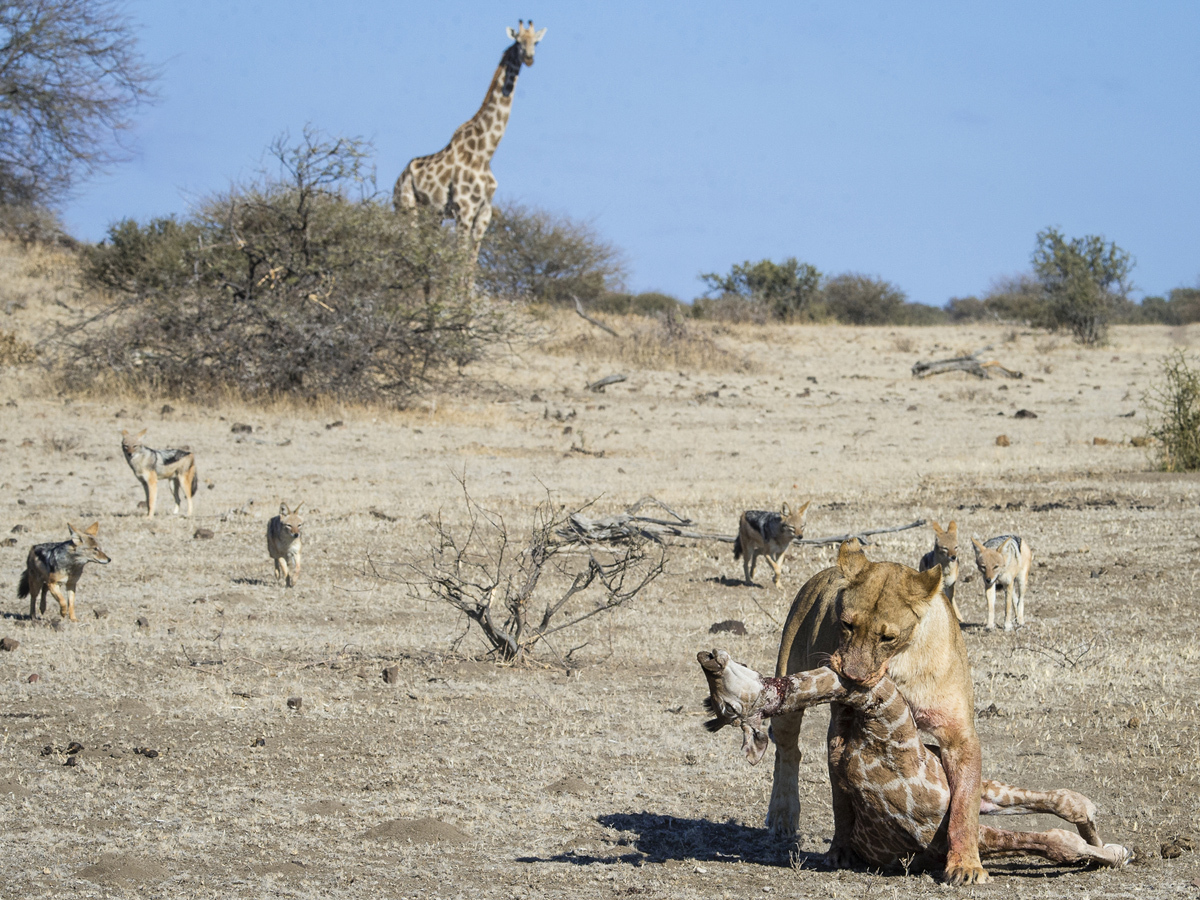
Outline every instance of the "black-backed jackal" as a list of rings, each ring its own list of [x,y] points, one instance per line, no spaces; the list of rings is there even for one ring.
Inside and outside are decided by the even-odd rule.
[[[301,531],[303,520],[299,513],[302,502],[290,510],[285,503],[281,503],[279,514],[269,521],[267,529],[267,542],[269,554],[274,561],[276,578],[285,580],[287,588],[293,587],[299,574],[302,548]]]
[[[774,585],[779,588],[781,581],[781,562],[783,554],[794,539],[802,538],[808,501],[793,513],[785,502],[780,512],[746,510],[740,518],[738,536],[734,544],[734,558],[743,560],[745,582],[751,585],[758,555],[764,555],[774,571]]]
[[[67,541],[38,544],[31,549],[27,559],[27,566],[19,581],[17,599],[30,597],[30,620],[37,618],[37,604],[40,596],[40,609],[43,614],[46,609],[46,593],[51,593],[59,603],[61,617],[77,622],[75,611],[75,588],[87,562],[107,564],[111,561],[97,543],[98,521],[88,527],[80,532],[68,523],[70,537]],[[60,585],[64,582],[66,589],[65,598]]]
[[[945,530],[941,529],[936,521],[929,520],[936,536],[934,549],[921,557],[918,566],[918,571],[925,571],[941,564],[943,575],[943,592],[951,604],[953,612],[960,623],[964,620],[954,596],[958,568],[957,555],[957,526],[955,521],[951,521]]]
[[[976,552],[976,564],[984,580],[985,595],[988,605],[987,629],[995,629],[996,586],[1000,584],[1005,590],[1005,630],[1013,630],[1014,623],[1018,626],[1024,625],[1024,601],[1032,560],[1032,550],[1027,542],[1015,535],[999,535],[981,543],[976,537],[972,539]]]
[[[148,517],[154,517],[158,479],[169,479],[172,484],[176,514],[180,511],[181,496],[186,498],[188,517],[192,515],[192,498],[197,489],[198,479],[194,456],[189,450],[175,449],[159,450],[148,447],[142,442],[147,429],[135,434],[122,430],[122,450],[128,464],[145,489]]]

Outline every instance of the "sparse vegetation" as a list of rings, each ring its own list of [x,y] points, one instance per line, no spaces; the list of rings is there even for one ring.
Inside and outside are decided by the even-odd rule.
[[[440,382],[509,334],[502,310],[469,292],[464,275],[467,257],[452,230],[442,228],[433,215],[398,216],[374,195],[366,144],[306,129],[296,146],[281,137],[270,149],[279,170],[201,202],[186,218],[162,218],[143,224],[127,220],[111,227],[107,241],[86,250],[83,263],[85,282],[112,293],[116,301],[89,327],[69,336],[70,373],[152,387],[173,395],[202,396],[222,392],[257,398],[283,396],[401,402],[426,386]]]
[[[811,321],[822,316],[818,307],[822,274],[812,265],[800,262],[794,257],[789,257],[779,264],[767,259],[733,265],[728,275],[713,273],[701,274],[700,279],[708,286],[707,295],[764,307],[766,315],[781,321]]]
[[[1160,378],[1145,395],[1144,402],[1149,411],[1148,433],[1158,457],[1157,461],[1160,468],[1165,471],[1175,472],[1200,470],[1200,368],[1182,351],[1175,351],[1162,359]]]
[[[1117,310],[1128,302],[1129,274],[1134,264],[1130,254],[1102,237],[1093,235],[1069,240],[1054,228],[1048,228],[1039,233],[1032,261],[1046,299],[1050,320],[1055,326],[1069,330],[1077,341],[1087,346],[1101,343],[1106,339],[1108,325]]]
[[[37,357],[36,350],[30,345],[11,332],[0,330],[0,366],[22,365],[34,362]]]
[[[621,251],[601,238],[590,225],[540,209],[510,202],[494,205],[491,224],[481,247],[476,282],[482,290],[498,298],[557,304],[572,303],[575,296],[585,303],[621,289],[625,275],[625,266]]]
[[[651,550],[648,541],[631,539],[623,546],[592,545],[579,538],[569,541],[560,536],[575,512],[548,497],[533,510],[529,533],[523,545],[516,545],[502,514],[486,508],[472,498],[464,480],[459,479],[467,522],[460,530],[446,523],[440,514],[433,520],[434,538],[427,560],[412,563],[413,580],[408,583],[417,597],[447,603],[476,625],[496,660],[523,664],[540,644],[546,646],[566,665],[580,646],[559,651],[551,638],[594,616],[604,614],[631,601],[664,570],[665,549]]]

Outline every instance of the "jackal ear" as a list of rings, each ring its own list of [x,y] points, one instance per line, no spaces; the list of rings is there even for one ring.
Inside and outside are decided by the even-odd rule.
[[[869,563],[860,543],[857,539],[852,539],[842,543],[839,548],[837,567],[848,580],[853,581],[865,570]]]
[[[73,524],[67,521],[67,525],[69,532],[72,536],[76,536],[81,534],[81,532],[75,528]]]
[[[147,434],[148,428],[143,428],[141,431],[134,435],[134,439],[141,439]]]
[[[955,521],[951,520],[945,530],[948,535],[957,540],[957,525]]]
[[[98,533],[98,521],[92,523],[92,525],[85,529],[83,533],[90,536],[95,537]]]
[[[279,516],[286,517],[289,513],[288,508],[286,502],[281,502],[279,512]]]
[[[929,524],[935,532],[935,534],[940,534],[944,531],[939,525],[936,520],[929,519]]]
[[[781,515],[785,518],[791,518],[790,505],[785,501],[782,505],[781,510]]]
[[[796,515],[802,517],[806,516],[806,512],[810,505],[811,500],[805,502],[797,511]]]
[[[979,538],[972,536],[972,543],[976,549],[977,553],[983,553],[986,549],[982,543],[977,539]]]
[[[303,501],[299,502],[291,511],[293,515],[297,514],[300,510],[301,506],[303,505]]]

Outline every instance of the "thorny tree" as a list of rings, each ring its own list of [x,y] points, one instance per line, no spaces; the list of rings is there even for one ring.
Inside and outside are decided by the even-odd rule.
[[[117,4],[100,0],[0,0],[0,205],[23,207],[51,204],[62,199],[76,181],[126,157],[115,139],[129,126],[128,111],[149,99],[155,72],[144,65],[137,51],[134,31]]]
[[[460,478],[467,521],[464,527],[456,530],[439,515],[431,522],[435,537],[426,560],[411,563],[409,584],[418,598],[448,603],[478,626],[496,659],[521,664],[539,643],[544,643],[565,663],[580,646],[560,655],[549,638],[590,618],[608,612],[632,600],[663,571],[666,551],[638,538],[617,546],[595,544],[585,539],[565,540],[555,532],[565,529],[574,512],[548,497],[536,507],[525,543],[516,543],[503,516],[476,503]]]

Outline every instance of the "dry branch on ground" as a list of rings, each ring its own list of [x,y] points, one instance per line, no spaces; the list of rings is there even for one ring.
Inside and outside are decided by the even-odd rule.
[[[990,345],[968,355],[936,361],[919,361],[912,366],[913,377],[921,378],[953,371],[964,371],[979,378],[991,378],[991,372],[995,371],[1007,378],[1019,379],[1023,377],[1023,373],[1007,368],[996,360],[982,360],[978,357],[992,349]]]

